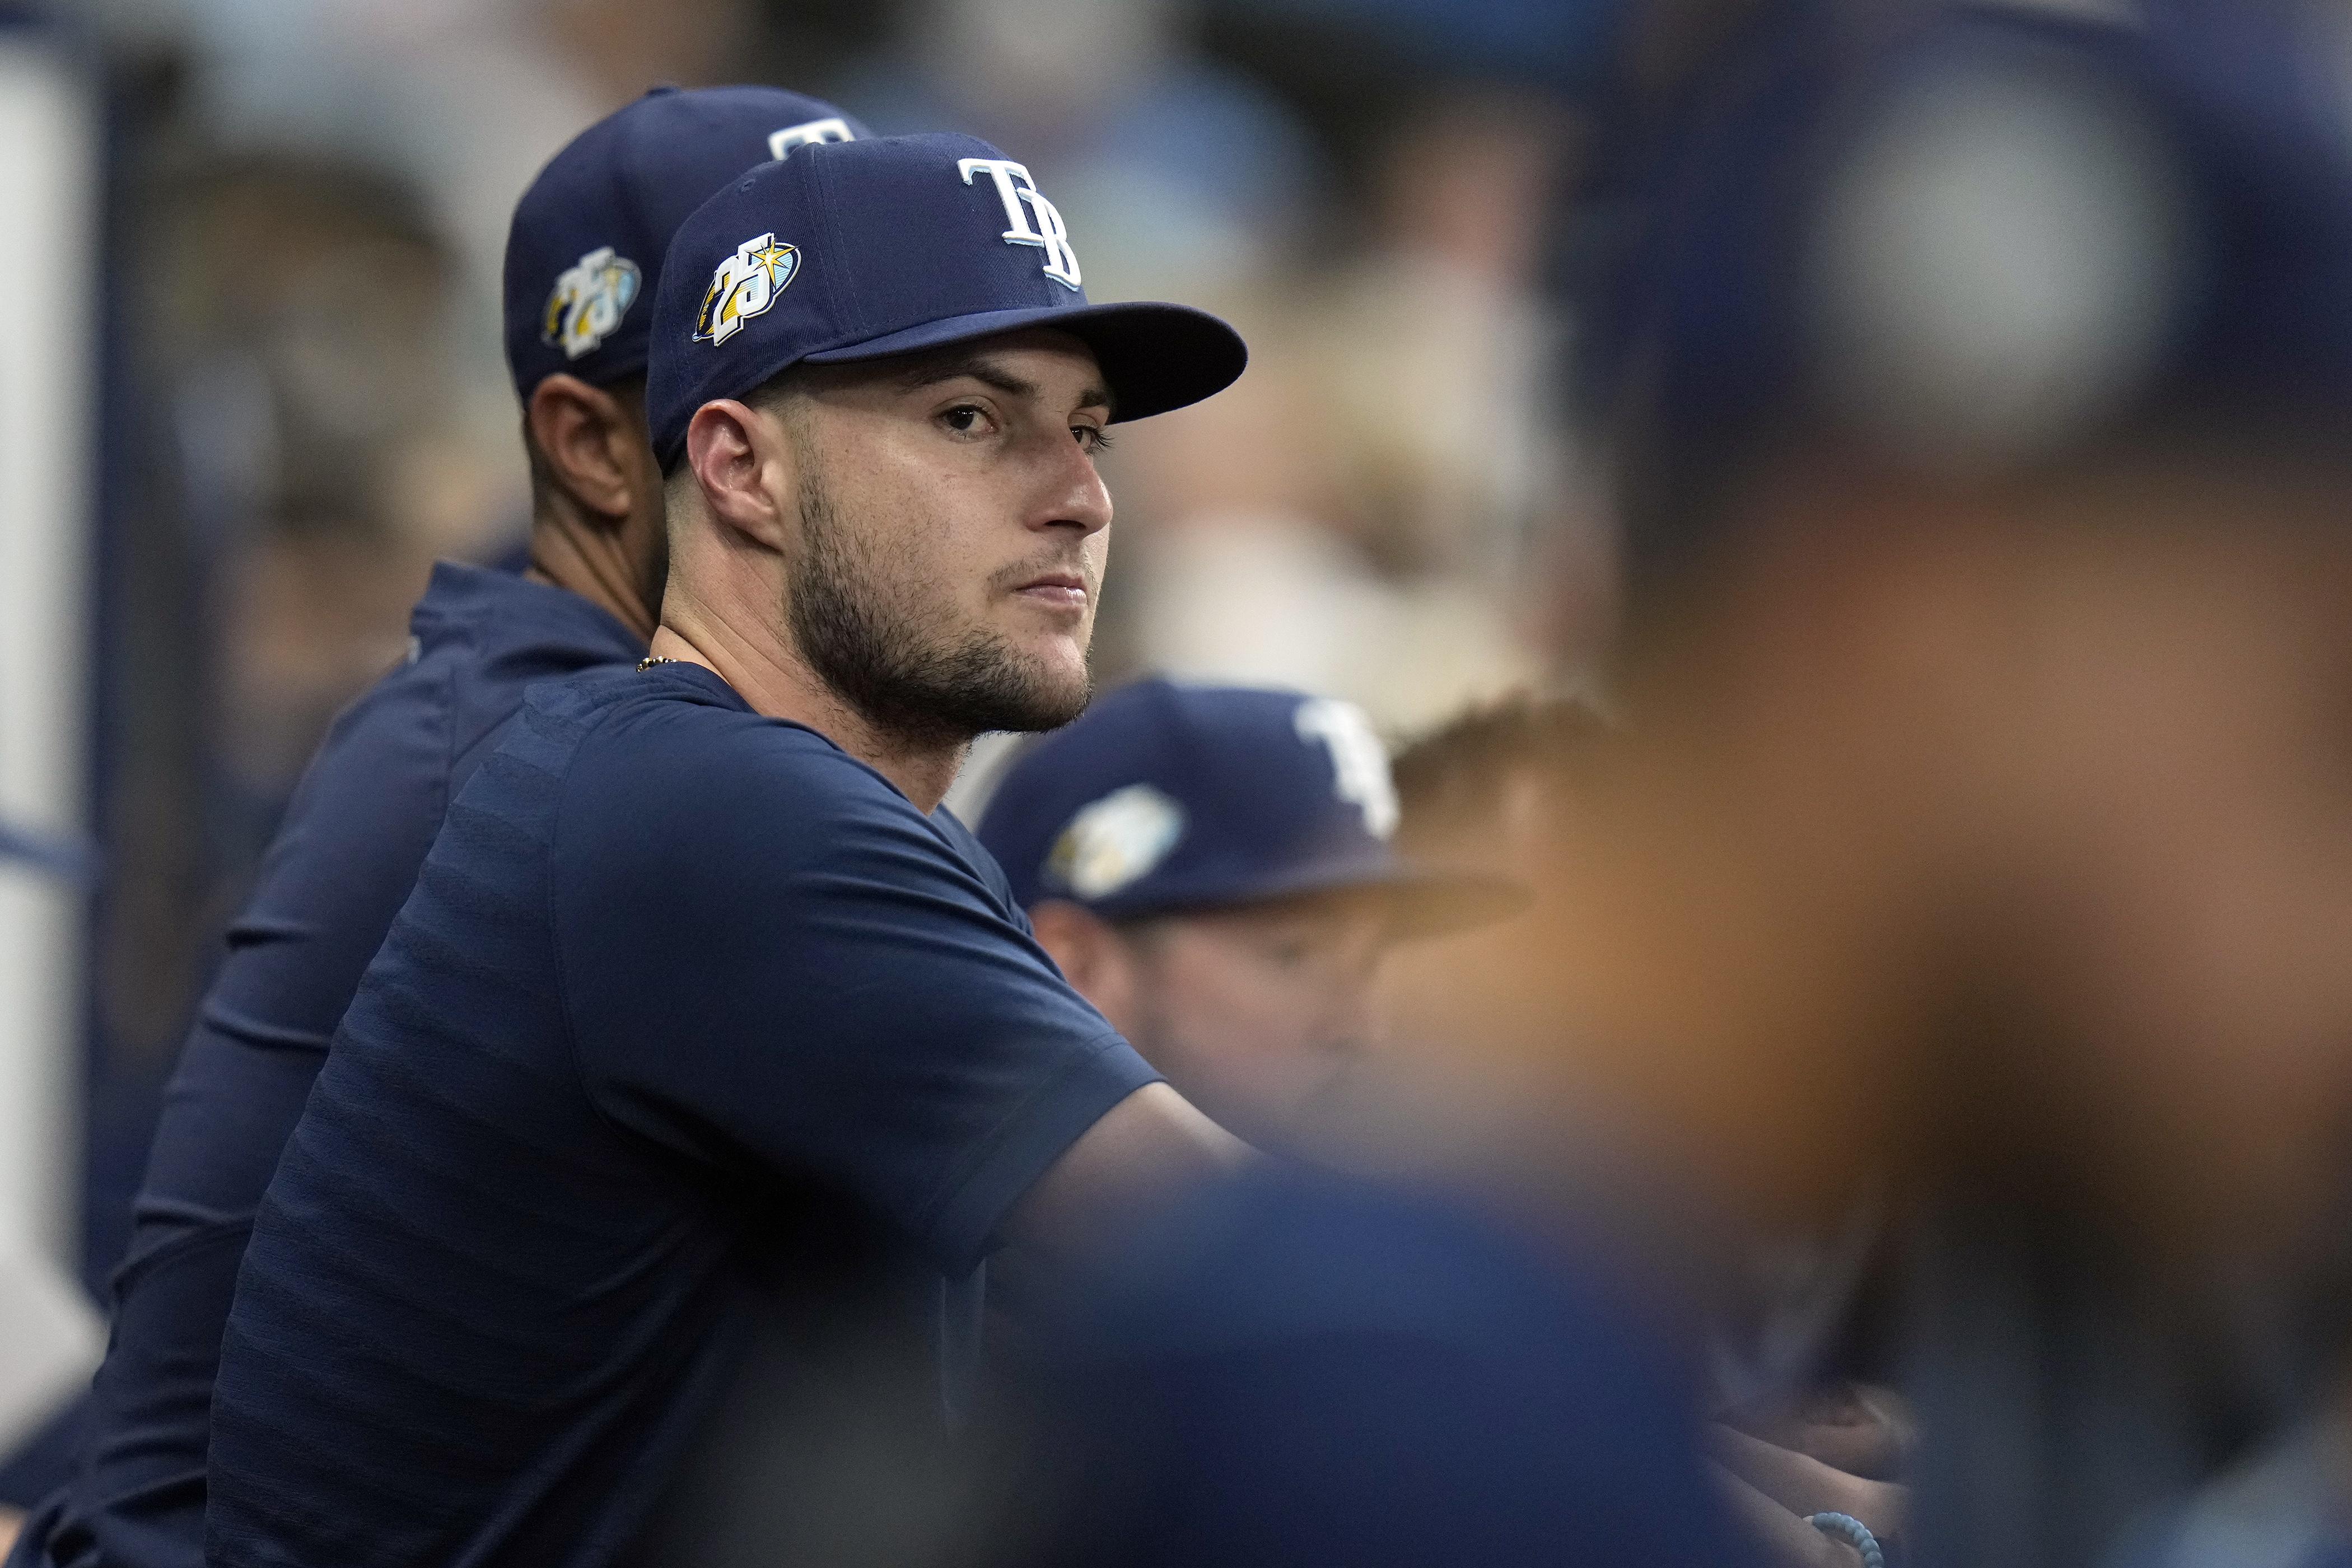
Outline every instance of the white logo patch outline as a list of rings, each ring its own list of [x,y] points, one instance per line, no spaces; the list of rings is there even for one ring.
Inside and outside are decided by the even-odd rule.
[[[719,344],[739,331],[751,318],[764,313],[797,275],[800,254],[795,247],[777,242],[772,231],[746,240],[716,269],[698,315],[693,340]]]
[[[1045,252],[1044,274],[1075,291],[1082,287],[1082,276],[1077,259],[1070,246],[1066,226],[1057,208],[1036,189],[1031,174],[1022,163],[1005,159],[964,158],[957,165],[964,184],[971,185],[975,173],[987,172],[1004,209],[1008,227],[1000,236],[1005,243],[1040,248]]]
[[[635,263],[619,256],[608,245],[588,252],[557,278],[543,312],[541,339],[550,345],[561,347],[568,360],[576,361],[597,348],[614,332],[642,289],[642,272]]]
[[[1322,744],[1328,752],[1333,764],[1335,795],[1340,801],[1359,807],[1370,834],[1384,841],[1392,837],[1401,813],[1391,774],[1388,751],[1365,712],[1354,704],[1332,699],[1312,699],[1301,703],[1294,714],[1294,726],[1302,742]]]
[[[1046,871],[1081,899],[1098,900],[1127,887],[1156,868],[1179,842],[1186,826],[1182,805],[1150,784],[1138,783],[1112,792],[1077,811],[1055,841],[1046,861]]]
[[[769,135],[768,143],[771,158],[779,161],[785,159],[792,151],[797,148],[828,142],[850,142],[856,139],[842,117],[830,117],[779,129]]]

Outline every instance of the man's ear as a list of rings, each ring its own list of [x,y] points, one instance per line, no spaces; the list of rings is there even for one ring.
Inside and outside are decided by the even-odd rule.
[[[1037,901],[1029,911],[1036,939],[1062,971],[1064,977],[1122,1033],[1131,1033],[1137,1008],[1137,993],[1140,979],[1132,945],[1113,926],[1080,905],[1066,900],[1052,899]]]
[[[644,445],[640,415],[625,401],[574,376],[560,373],[547,376],[532,389],[525,412],[532,444],[551,483],[588,514],[616,526],[629,516],[638,498],[635,477],[643,465],[634,451]]]
[[[772,551],[785,548],[786,521],[774,497],[796,493],[797,476],[786,471],[793,460],[789,445],[772,421],[736,400],[718,400],[702,405],[691,418],[687,434],[686,457],[716,522]]]

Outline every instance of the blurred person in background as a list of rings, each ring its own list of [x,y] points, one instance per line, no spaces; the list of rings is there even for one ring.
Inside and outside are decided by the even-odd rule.
[[[847,137],[855,129],[833,106],[770,88],[655,93],[585,132],[544,171],[516,206],[508,258],[507,342],[534,499],[530,566],[524,575],[441,563],[414,616],[406,658],[341,717],[308,772],[184,1048],[137,1203],[131,1250],[115,1277],[112,1341],[89,1395],[72,1479],[34,1515],[9,1561],[25,1564],[190,1564],[202,1561],[209,1410],[222,1327],[256,1207],[360,976],[412,885],[445,809],[532,680],[640,656],[657,611],[664,563],[662,494],[644,428],[642,389],[652,288],[672,229],[700,195],[801,142]],[[331,357],[319,367],[320,396],[341,395]]]
[[[1393,766],[1399,809],[1397,851],[1417,863],[1481,877],[1524,878],[1528,868],[1557,859],[1552,847],[1577,810],[1583,780],[1607,734],[1606,721],[1583,700],[1522,694],[1470,708],[1403,744]],[[1383,974],[1383,1018],[1409,1068],[1443,1079],[1445,1042],[1464,1035],[1549,1042],[1557,1035],[1547,1011],[1501,1013],[1497,1008],[1527,998],[1485,983],[1491,970],[1535,973],[1573,960],[1548,943],[1539,913],[1549,889],[1537,887],[1529,908],[1513,920],[1444,936],[1397,954]]]
[[[1629,539],[1628,633],[1619,668],[1626,735],[1596,784],[1564,939],[1580,960],[1559,1003],[1597,1057],[1612,1106],[1690,1184],[1770,1227],[1826,1226],[1858,1183],[1886,1177],[1907,1268],[1906,1385],[1919,1405],[1918,1560],[2020,1564],[2097,1562],[2244,1439],[2313,1394],[2252,1354],[2249,1322],[2298,1295],[2315,1235],[2339,1225],[2352,1099],[2352,814],[2346,811],[2352,545],[2341,500],[2352,464],[2352,195],[2339,13],[2326,5],[2153,0],[2135,6],[1931,5],[1856,20],[1814,12],[1760,36],[1660,164],[1654,206],[1589,316]]]
[[[1373,991],[1381,963],[1399,939],[1475,922],[1506,906],[1511,884],[1497,871],[1483,880],[1427,874],[1389,847],[1399,819],[1385,747],[1360,709],[1306,693],[1197,686],[1152,678],[1114,692],[1013,762],[991,795],[977,834],[999,861],[1045,949],[1069,980],[1182,1095],[1221,1124],[1260,1148],[1285,1148],[1374,1042]]]
[[[233,156],[177,174],[153,218],[179,263],[154,289],[150,329],[173,385],[173,423],[195,549],[218,565],[215,614],[225,641],[219,709],[228,722],[220,748],[258,847],[332,715],[400,655],[395,626],[451,525],[449,514],[479,499],[463,465],[447,465],[434,492],[422,493],[414,475],[440,444],[439,405],[452,366],[454,258],[412,185],[379,170],[297,153]]]

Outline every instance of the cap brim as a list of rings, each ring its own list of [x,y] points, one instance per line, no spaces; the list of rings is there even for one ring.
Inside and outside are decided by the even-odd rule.
[[[1215,891],[1170,889],[1161,896],[1136,900],[1131,905],[1114,897],[1089,905],[1099,916],[1115,921],[1257,905],[1312,897],[1353,895],[1378,900],[1389,915],[1393,934],[1401,940],[1442,935],[1495,922],[1527,909],[1532,895],[1522,885],[1498,879],[1393,863],[1386,866],[1314,866],[1252,879],[1246,887],[1225,886]]]
[[[1043,327],[1066,331],[1086,342],[1095,355],[1114,400],[1113,423],[1144,417],[1197,403],[1233,384],[1247,365],[1247,350],[1240,335],[1219,317],[1190,307],[1160,302],[1123,302],[1066,308],[1039,308],[984,312],[944,319],[853,344],[807,353],[804,362],[819,363],[854,363],[938,348],[1029,328]]]

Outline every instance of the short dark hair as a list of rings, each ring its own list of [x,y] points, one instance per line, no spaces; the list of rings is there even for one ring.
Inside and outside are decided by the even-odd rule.
[[[1457,821],[1499,812],[1508,780],[1530,773],[1564,790],[1577,790],[1589,777],[1594,754],[1610,731],[1608,721],[1585,700],[1520,691],[1469,710],[1402,747],[1391,766],[1403,822]]]

